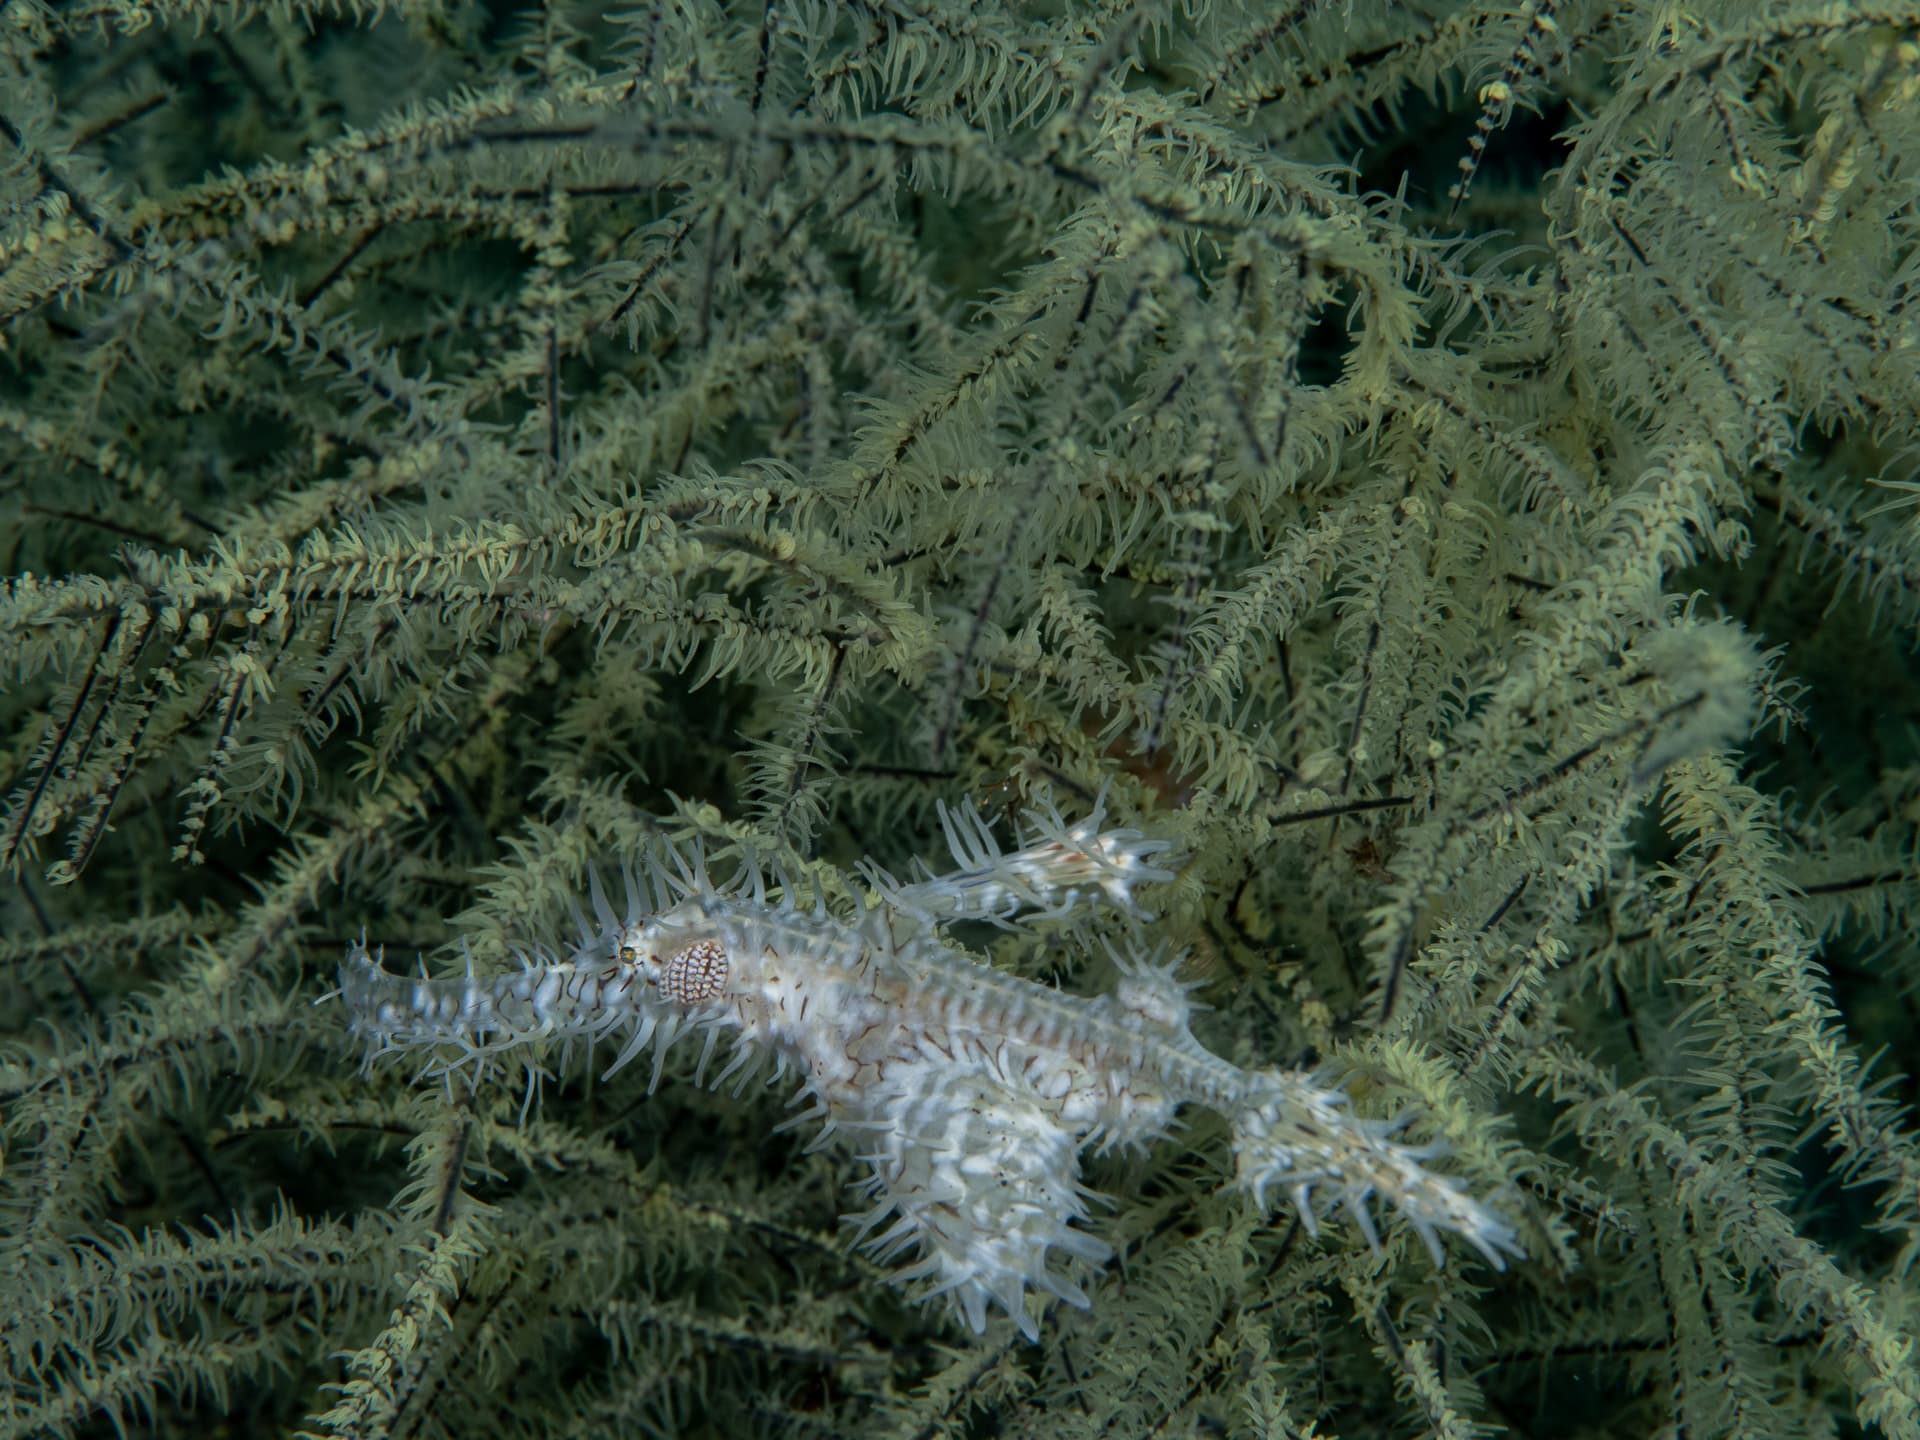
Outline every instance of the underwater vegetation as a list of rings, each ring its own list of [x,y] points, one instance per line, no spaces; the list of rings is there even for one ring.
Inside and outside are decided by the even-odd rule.
[[[1339,1437],[1920,1437],[1920,1143],[1913,1120],[1920,891],[1920,314],[1920,4],[1410,0],[540,5],[0,1],[0,1437]]]

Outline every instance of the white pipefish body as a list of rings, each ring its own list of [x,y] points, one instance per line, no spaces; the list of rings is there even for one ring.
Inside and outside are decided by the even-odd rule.
[[[1437,1231],[1457,1232],[1497,1267],[1520,1252],[1511,1226],[1452,1180],[1424,1168],[1431,1151],[1392,1142],[1389,1124],[1352,1117],[1341,1094],[1305,1072],[1242,1068],[1207,1050],[1189,1030],[1191,1003],[1171,961],[1143,952],[1116,956],[1121,978],[1111,994],[1078,997],[995,969],[949,940],[944,926],[957,919],[1055,918],[1095,903],[1144,918],[1135,890],[1174,878],[1153,861],[1169,847],[1126,829],[1100,829],[1101,810],[1071,827],[1049,808],[1031,814],[1028,844],[1004,853],[975,812],[941,811],[956,869],[906,884],[865,865],[877,902],[855,917],[796,903],[791,884],[774,892],[753,864],[722,891],[699,858],[665,849],[628,875],[622,910],[593,885],[592,917],[567,955],[528,960],[516,974],[428,979],[389,975],[362,944],[350,951],[339,982],[352,1026],[377,1056],[427,1049],[435,1074],[480,1067],[506,1047],[548,1040],[612,1047],[611,1073],[652,1049],[654,1086],[675,1040],[698,1037],[701,1078],[725,1055],[712,1083],[742,1085],[769,1064],[795,1075],[822,1142],[846,1137],[860,1154],[869,1208],[853,1220],[871,1248],[926,1298],[945,1295],[974,1332],[984,1330],[990,1300],[1036,1336],[1028,1289],[1088,1305],[1073,1271],[1105,1262],[1111,1249],[1090,1231],[1079,1157],[1087,1145],[1141,1147],[1169,1134],[1181,1106],[1221,1111],[1232,1125],[1237,1185],[1264,1206],[1274,1191],[1289,1196],[1310,1229],[1327,1210],[1343,1206],[1373,1238],[1368,1199],[1382,1196],[1441,1258]]]

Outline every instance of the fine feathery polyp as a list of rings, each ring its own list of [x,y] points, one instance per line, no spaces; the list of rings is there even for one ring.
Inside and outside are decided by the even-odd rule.
[[[1146,921],[1137,892],[1174,877],[1157,863],[1169,846],[1126,828],[1103,829],[1104,795],[1089,816],[1069,826],[1050,803],[1029,812],[1024,843],[1005,851],[972,807],[939,810],[954,868],[902,881],[871,863],[859,867],[874,899],[855,916],[840,913],[748,860],[724,887],[713,882],[701,852],[662,844],[625,866],[623,904],[616,906],[594,879],[590,910],[570,951],[530,956],[515,973],[414,979],[388,973],[362,943],[342,965],[339,994],[370,1058],[424,1052],[427,1073],[478,1082],[500,1051],[535,1041],[607,1044],[615,1072],[652,1048],[652,1088],[676,1039],[694,1033],[701,1042],[697,1081],[724,1044],[729,1054],[712,1083],[742,1086],[770,1061],[778,1077],[793,1072],[822,1145],[843,1131],[858,1147],[869,1208],[852,1220],[870,1248],[927,1299],[944,1295],[975,1333],[984,1329],[991,1300],[1031,1338],[1038,1334],[1029,1289],[1088,1306],[1077,1279],[1112,1253],[1089,1229],[1079,1158],[1086,1145],[1140,1147],[1166,1136],[1184,1104],[1218,1110],[1230,1121],[1237,1186],[1263,1209],[1275,1195],[1289,1198],[1310,1232],[1327,1213],[1343,1209],[1373,1244],[1372,1196],[1395,1208],[1441,1264],[1440,1231],[1460,1235],[1496,1268],[1522,1253],[1508,1221],[1426,1164],[1436,1149],[1395,1143],[1392,1123],[1354,1117],[1342,1093],[1308,1072],[1240,1068],[1203,1047],[1190,1030],[1191,1004],[1174,962],[1134,941],[1112,952],[1120,978],[1109,994],[1076,996],[995,969],[959,946],[945,930],[955,920],[985,920],[1008,926],[1067,921],[1093,905]]]

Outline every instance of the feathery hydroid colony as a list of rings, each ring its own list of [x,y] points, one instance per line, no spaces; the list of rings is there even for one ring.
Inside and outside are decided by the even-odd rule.
[[[1030,813],[1027,843],[1005,853],[974,810],[940,810],[956,869],[904,883],[869,863],[861,868],[875,902],[855,918],[797,904],[791,883],[769,884],[752,860],[726,889],[715,885],[700,854],[664,847],[627,872],[624,914],[593,883],[591,918],[564,959],[541,954],[507,976],[412,979],[391,975],[357,945],[340,972],[352,1026],[379,1055],[427,1048],[434,1074],[480,1063],[507,1046],[556,1037],[616,1043],[610,1074],[653,1046],[653,1085],[676,1038],[702,1034],[701,1075],[723,1037],[733,1052],[715,1082],[745,1083],[764,1059],[797,1072],[824,1141],[845,1131],[861,1149],[871,1207],[856,1222],[880,1256],[913,1255],[897,1279],[928,1282],[924,1296],[946,1295],[976,1333],[992,1299],[1035,1337],[1027,1286],[1086,1306],[1087,1295],[1055,1265],[1061,1256],[1102,1263],[1110,1248],[1089,1232],[1078,1158],[1085,1144],[1140,1146],[1166,1135],[1180,1105],[1206,1105],[1230,1119],[1239,1186],[1262,1206],[1273,1190],[1287,1193],[1310,1231],[1323,1211],[1343,1206],[1372,1241],[1371,1195],[1393,1204],[1441,1261],[1438,1230],[1459,1233],[1497,1267],[1520,1251],[1505,1220],[1423,1165],[1433,1149],[1393,1143],[1390,1123],[1353,1118],[1339,1093],[1304,1072],[1242,1069],[1204,1048],[1189,1031],[1190,1002],[1171,962],[1141,950],[1114,954],[1121,978],[1113,993],[1087,999],[996,971],[956,946],[942,927],[962,918],[1012,924],[1067,917],[1078,905],[1103,904],[1143,920],[1136,890],[1173,877],[1153,861],[1168,846],[1126,829],[1103,829],[1100,805],[1070,827],[1050,805]]]

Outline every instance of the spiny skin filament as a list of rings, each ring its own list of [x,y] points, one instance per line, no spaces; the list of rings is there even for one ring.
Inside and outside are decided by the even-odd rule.
[[[850,917],[796,903],[789,883],[773,901],[756,866],[718,889],[699,856],[665,848],[628,874],[623,915],[593,881],[592,915],[565,956],[526,960],[517,974],[430,979],[393,976],[360,944],[341,967],[340,996],[371,1057],[424,1050],[433,1074],[480,1068],[509,1046],[555,1039],[616,1044],[610,1075],[653,1046],[652,1087],[676,1038],[702,1034],[701,1078],[719,1040],[734,1048],[713,1084],[744,1083],[769,1059],[797,1073],[822,1145],[842,1131],[858,1140],[869,1208],[852,1222],[877,1256],[907,1259],[895,1276],[947,1301],[976,1334],[985,1328],[989,1301],[1037,1338],[1029,1288],[1086,1307],[1089,1298],[1068,1272],[1105,1262],[1111,1249],[1090,1232],[1079,1158],[1085,1145],[1141,1147],[1167,1135],[1184,1104],[1217,1109],[1231,1122],[1237,1186],[1264,1208],[1272,1192],[1289,1197],[1310,1231],[1327,1211],[1343,1207],[1373,1243],[1372,1196],[1393,1205],[1441,1263],[1440,1231],[1457,1233],[1498,1268],[1522,1253],[1510,1225],[1452,1180],[1424,1168],[1433,1150],[1394,1143],[1391,1125],[1351,1117],[1341,1093],[1303,1072],[1242,1069],[1203,1047],[1188,1028],[1192,1005],[1171,961],[1146,951],[1114,954],[1122,978],[1109,995],[1073,996],[994,969],[952,943],[943,927],[965,918],[1024,924],[1097,903],[1146,920],[1135,890],[1174,878],[1154,861],[1168,846],[1125,829],[1101,829],[1102,807],[1071,827],[1049,806],[1030,813],[1027,844],[1005,852],[973,810],[940,810],[956,869],[903,883],[869,863],[861,867],[879,902]]]

